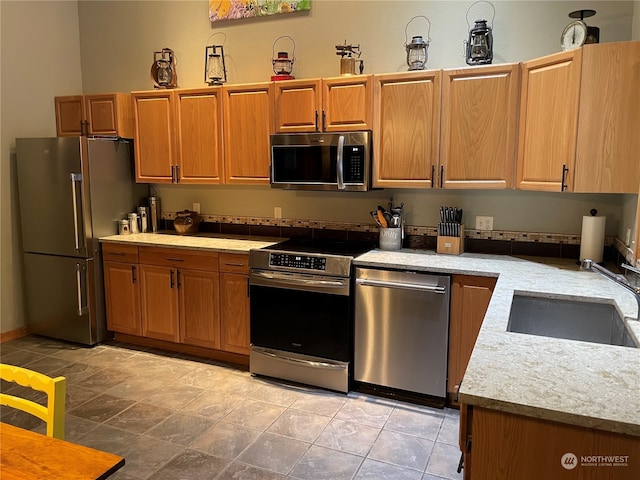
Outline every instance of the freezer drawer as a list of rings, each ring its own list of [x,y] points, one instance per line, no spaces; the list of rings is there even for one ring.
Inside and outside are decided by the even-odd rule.
[[[98,343],[103,340],[106,332],[102,283],[96,285],[95,278],[101,272],[94,272],[94,260],[38,254],[24,254],[25,305],[28,330],[32,333],[54,338],[90,345]]]
[[[356,381],[444,398],[446,393],[450,281],[449,276],[431,275],[414,272],[401,272],[356,268],[354,377]]]

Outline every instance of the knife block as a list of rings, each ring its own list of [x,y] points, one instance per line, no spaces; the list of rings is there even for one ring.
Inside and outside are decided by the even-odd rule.
[[[439,235],[437,238],[437,253],[448,254],[460,254],[464,252],[464,226],[463,223],[460,227],[460,237],[442,236]]]

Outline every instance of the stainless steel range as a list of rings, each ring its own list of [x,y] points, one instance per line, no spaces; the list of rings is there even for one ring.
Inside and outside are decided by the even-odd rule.
[[[345,242],[323,242],[295,239],[266,248],[250,251],[250,278],[251,332],[250,373],[303,383],[347,393],[353,369],[353,289],[351,277],[353,258],[373,248],[372,244]]]

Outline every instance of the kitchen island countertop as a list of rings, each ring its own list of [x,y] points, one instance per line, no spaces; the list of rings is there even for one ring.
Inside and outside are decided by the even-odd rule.
[[[507,328],[513,293],[521,293],[550,298],[561,298],[614,304],[626,320],[636,340],[640,340],[640,326],[635,298],[630,292],[594,272],[569,270],[513,257],[481,254],[442,255],[427,251],[404,249],[393,252],[375,249],[355,259],[355,266],[408,269],[418,271],[498,277],[497,282],[460,388],[459,399],[464,403],[547,420],[636,436],[640,436],[640,348],[622,347],[509,332]]]
[[[211,234],[181,235],[166,233],[139,233],[126,235],[114,235],[100,238],[100,242],[109,243],[133,244],[141,246],[154,246],[180,248],[200,250],[211,250],[230,253],[247,253],[251,250],[266,247],[285,240],[285,238],[226,234]]]

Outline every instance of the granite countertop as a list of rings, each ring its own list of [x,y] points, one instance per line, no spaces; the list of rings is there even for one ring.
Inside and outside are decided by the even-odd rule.
[[[630,292],[594,272],[569,269],[514,257],[465,253],[460,255],[440,255],[432,252],[404,249],[396,252],[373,250],[358,257],[354,265],[384,268],[404,268],[418,271],[498,277],[497,283],[460,389],[459,398],[465,403],[553,421],[636,436],[640,436],[640,348],[622,347],[508,332],[507,326],[514,293],[529,293],[537,296],[573,299],[614,304],[623,316],[636,340],[640,340],[640,325],[636,300]]]
[[[285,240],[285,238],[241,235],[206,233],[201,233],[194,235],[179,235],[168,233],[143,233],[124,235],[115,235],[99,238],[100,242],[109,243],[133,244],[141,246],[155,246],[181,248],[200,250],[214,250],[219,252],[238,253],[247,253],[251,250],[266,247]]]

